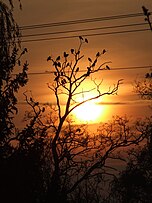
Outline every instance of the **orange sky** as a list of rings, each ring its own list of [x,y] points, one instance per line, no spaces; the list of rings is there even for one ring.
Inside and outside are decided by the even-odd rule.
[[[140,116],[145,115],[149,112],[147,105],[136,96],[133,92],[133,88],[132,84],[135,79],[143,77],[146,71],[150,69],[121,70],[113,71],[115,68],[119,68],[139,66],[152,66],[152,32],[149,30],[144,32],[127,33],[123,34],[110,35],[87,37],[90,43],[83,47],[83,53],[85,54],[87,62],[87,57],[92,57],[99,51],[106,49],[107,53],[103,59],[103,62],[107,60],[112,62],[111,67],[112,71],[102,73],[98,76],[100,80],[103,79],[107,86],[113,85],[118,79],[123,78],[124,80],[123,84],[120,88],[119,95],[117,96],[104,99],[104,102],[109,103],[108,107],[110,113],[125,114]],[[15,10],[15,16],[16,20],[20,26],[47,23],[75,20],[99,17],[119,15],[123,15],[142,12],[141,7],[144,5],[152,12],[152,0],[71,0],[55,0],[57,1],[49,0],[31,0],[33,1],[22,0],[23,9],[21,12],[16,5]],[[25,58],[27,58],[29,63],[29,72],[43,72],[51,70],[49,64],[46,60],[47,56],[50,54],[55,57],[62,53],[71,49],[77,47],[79,40],[76,38],[70,39],[56,40],[36,42],[23,43],[24,48],[26,46],[29,51]],[[93,28],[107,26],[111,26],[123,24],[138,23],[144,23],[144,19],[142,16],[137,18],[110,21],[106,21],[95,23],[91,23],[56,27],[44,29],[31,30],[23,31],[23,35],[28,34],[50,32],[71,30],[76,29]],[[32,90],[34,97],[41,101],[46,100],[51,97],[49,94],[46,83],[51,80],[51,75],[35,75],[33,76],[29,76],[29,85],[23,90]],[[77,32],[76,35],[82,35],[85,33]],[[147,24],[140,28],[148,28]],[[121,103],[121,105],[115,104],[113,103]],[[128,29],[135,29],[134,28],[125,28]],[[106,118],[109,118],[108,113]]]

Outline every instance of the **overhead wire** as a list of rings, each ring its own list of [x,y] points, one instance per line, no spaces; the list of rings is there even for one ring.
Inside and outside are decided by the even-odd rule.
[[[113,20],[121,19],[126,18],[130,18],[144,16],[144,14],[142,13],[134,13],[130,14],[109,16],[102,17],[90,18],[84,19],[72,20],[59,22],[49,23],[37,24],[21,26],[19,27],[21,31],[22,30],[33,29],[42,28],[58,26],[62,26],[74,24],[87,23],[100,21]]]
[[[101,30],[107,29],[122,28],[127,27],[140,26],[147,25],[147,23],[135,23],[131,24],[127,24],[119,25],[112,26],[108,26],[93,28],[80,29],[70,30],[63,31],[51,32],[44,33],[30,34],[22,35],[22,38],[27,37],[43,36],[48,35],[60,34],[64,34],[76,32],[92,31]]]
[[[116,31],[112,32],[98,33],[86,34],[80,36],[86,37],[99,36],[103,35],[101,36],[107,35],[122,34],[126,33],[141,32],[148,31],[149,29],[150,28],[146,28],[142,29],[136,29],[132,30]],[[69,36],[63,36],[57,37],[45,38],[33,39],[21,40],[21,42],[32,42],[45,41],[56,40],[65,39],[69,39],[78,37],[80,35],[73,35]]]
[[[95,22],[99,21],[114,20],[118,19],[139,17],[145,15],[142,13],[131,13],[133,14],[120,15],[110,16],[94,18],[81,19],[75,20],[65,21],[52,23],[34,24],[36,25],[22,26],[19,28],[22,30],[33,29],[50,27],[57,26],[62,26],[74,24],[85,23]],[[122,28],[129,27],[142,26],[148,24],[146,23],[134,23],[130,24],[126,24],[110,26],[99,27],[93,28],[80,29],[61,31],[51,32],[43,33],[31,34],[27,34],[22,36],[23,38],[28,37],[33,37],[50,35],[61,34],[66,34],[76,32],[84,32],[108,29]],[[88,37],[102,35],[122,34],[125,33],[142,32],[147,31],[150,29],[148,28],[144,28],[142,29],[122,30],[106,32],[97,33],[85,34],[81,35],[84,37]],[[45,41],[49,40],[68,39],[77,37],[80,35],[71,35],[69,36],[62,36],[45,38],[31,39],[27,39],[21,41],[23,42],[28,42]],[[134,69],[151,68],[152,66],[135,66],[137,67],[133,67],[115,68],[110,70],[130,70]],[[55,73],[51,71],[47,71],[45,72],[38,72],[28,73],[28,75],[33,75],[46,74]],[[83,72],[87,70],[85,70],[80,70],[80,72]]]
[[[22,42],[35,42],[46,41],[55,40],[66,39],[75,38],[79,36],[81,31],[81,36],[85,37],[89,37],[102,35],[107,35],[120,34],[138,32],[143,32],[149,30],[148,28],[146,29],[147,28],[138,29],[137,26],[142,26],[148,24],[146,23],[133,23],[129,24],[126,24],[110,26],[99,27],[80,29],[69,30],[63,31],[59,31],[49,32],[26,34],[22,36]],[[50,23],[37,24],[31,25],[21,26],[20,28],[21,30],[25,30],[41,28],[50,28],[56,26],[62,26],[76,24],[85,23],[96,22],[100,21],[125,19],[139,17],[145,15],[142,13],[133,13],[129,14],[117,15],[112,16],[108,16],[92,18],[81,19],[65,21]],[[98,32],[93,33],[89,33],[90,32],[100,30],[106,30],[108,29],[118,29],[115,31],[96,33]],[[70,33],[77,33],[79,34],[69,35],[65,35],[50,37],[46,37],[46,36],[51,35],[68,34]],[[134,27],[134,29],[128,30],[119,30],[119,29],[120,28],[125,28],[127,27]],[[45,36],[45,37],[39,38],[40,36]],[[87,32],[86,34],[82,33],[82,32]],[[149,12],[150,14],[152,13],[150,12]],[[31,37],[30,38],[30,39],[27,38]],[[37,38],[32,38],[35,37]]]
[[[116,71],[123,70],[121,71],[125,70],[129,70],[140,69],[145,69],[150,68],[151,70],[152,66],[152,65],[147,66],[149,65],[145,66],[137,66],[123,67],[119,67],[111,69],[109,70]],[[32,76],[35,75],[41,75],[48,74],[46,75],[50,74],[54,74],[54,71],[47,71],[43,72],[32,72],[27,74]],[[28,103],[22,102],[18,102],[18,104],[26,104]],[[86,72],[86,70],[79,70],[79,72]]]
[[[103,17],[93,18],[81,19],[73,20],[58,22],[50,23],[36,24],[23,26],[19,27],[21,31],[22,30],[33,30],[38,29],[55,27],[73,25],[88,23],[92,23],[102,21],[117,20],[122,19],[126,19],[144,16],[144,14],[142,13],[135,13],[133,14],[119,15]],[[140,26],[146,25],[148,23],[135,23],[133,24],[127,24],[111,26],[99,27],[93,28],[79,29],[62,31],[50,32],[45,33],[27,34],[22,36],[23,38],[30,37],[34,37],[50,35],[65,34],[77,32],[85,32],[101,30],[108,29],[123,28],[127,27]],[[125,33],[142,32],[150,30],[148,28],[144,28],[142,29],[136,29],[128,30],[116,31],[97,33],[85,34],[81,36],[88,37],[102,35],[122,34]],[[29,42],[44,41],[51,40],[68,39],[77,37],[80,35],[72,35],[70,36],[62,36],[46,38],[32,39],[27,39],[21,41],[23,42]],[[122,67],[117,67],[110,70],[112,71],[119,71],[128,70],[143,69],[152,68],[152,64],[148,66],[142,66]],[[43,75],[54,74],[54,71],[47,71],[43,72],[30,72],[27,74],[31,76],[36,75]],[[86,72],[86,70],[79,70],[79,72]]]
[[[118,67],[112,68],[109,70],[114,71],[119,71],[128,70],[143,69],[149,69],[147,68],[151,69],[152,67],[152,65],[146,65],[144,66],[137,66],[123,67]],[[29,72],[28,75],[43,75],[54,74],[54,71],[46,71],[42,72]],[[82,69],[84,70],[79,70],[79,72],[86,72],[86,70]]]

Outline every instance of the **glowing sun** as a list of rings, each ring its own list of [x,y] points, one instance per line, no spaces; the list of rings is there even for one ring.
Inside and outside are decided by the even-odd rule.
[[[103,107],[102,106],[97,104],[92,101],[88,101],[90,102],[87,102],[78,107],[74,110],[74,114],[76,118],[79,122],[97,122],[98,120],[101,116],[103,111]]]

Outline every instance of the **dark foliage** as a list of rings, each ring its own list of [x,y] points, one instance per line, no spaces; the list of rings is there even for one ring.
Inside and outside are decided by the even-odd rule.
[[[24,202],[26,203],[43,202],[39,200],[42,199],[42,193],[44,193],[44,186],[41,181],[42,181],[43,167],[40,168],[41,164],[41,160],[43,144],[41,139],[36,139],[32,138],[33,135],[32,124],[31,124],[21,131],[17,130],[14,123],[14,116],[18,113],[17,104],[17,94],[20,88],[26,85],[28,79],[27,76],[27,72],[28,66],[27,62],[22,64],[21,57],[28,51],[25,47],[22,51],[20,44],[20,33],[17,25],[14,20],[12,11],[7,5],[0,1],[0,202],[17,202],[15,203]],[[10,1],[11,6],[13,7],[12,1]]]
[[[23,64],[23,67],[20,66],[20,72],[16,74],[14,74],[15,70],[17,69],[16,65],[20,63],[20,59],[23,54],[28,50],[25,49],[20,52],[20,43],[19,39],[20,35],[18,27],[14,20],[12,13],[9,9],[4,3],[0,2],[0,9],[1,7],[0,14],[0,113],[1,111],[0,118],[0,124],[1,122],[0,129],[1,134],[0,139],[0,146],[6,148],[3,152],[7,152],[7,145],[9,145],[10,139],[12,139],[14,133],[14,129],[15,127],[13,121],[14,114],[18,113],[17,112],[16,103],[17,105],[17,99],[16,94],[19,90],[19,88],[24,86],[27,82],[27,70],[28,66],[27,62]]]
[[[69,118],[70,113],[76,108],[85,103],[96,99],[106,95],[112,95],[116,94],[121,83],[120,79],[114,87],[103,91],[101,87],[102,81],[98,83],[91,77],[95,88],[83,91],[81,87],[85,80],[96,73],[105,69],[110,70],[109,66],[107,66],[107,62],[98,64],[100,56],[106,53],[105,49],[100,53],[98,52],[94,58],[88,58],[88,66],[85,73],[81,73],[79,62],[84,56],[81,51],[81,48],[84,43],[88,43],[87,39],[79,36],[80,44],[78,49],[71,49],[71,54],[64,52],[62,56],[58,56],[55,60],[50,55],[46,60],[51,62],[54,69],[54,80],[52,84],[48,84],[49,89],[53,92],[56,98],[57,106],[46,105],[42,106],[32,98],[28,98],[25,93],[26,102],[31,106],[32,110],[28,115],[29,122],[23,130],[16,129],[14,122],[14,116],[18,113],[17,104],[17,94],[20,88],[26,85],[28,79],[27,74],[28,65],[26,61],[23,65],[20,58],[28,51],[25,47],[22,51],[20,44],[20,33],[17,25],[14,20],[12,12],[13,6],[13,1],[9,0],[11,10],[5,4],[0,1],[0,113],[0,201],[7,203],[13,202],[18,203],[49,203],[53,201],[58,203],[75,202],[93,202],[95,197],[96,201],[100,201],[97,191],[94,189],[92,180],[97,181],[96,188],[104,181],[104,175],[113,175],[113,168],[107,163],[107,160],[121,160],[120,154],[114,154],[118,149],[123,147],[127,147],[133,144],[137,144],[144,138],[145,134],[137,130],[137,134],[133,134],[132,129],[128,123],[128,119],[118,117],[111,123],[106,123],[102,125],[97,134],[89,135],[84,125],[74,126]],[[91,92],[96,89],[96,95],[80,102],[76,101],[76,97]],[[61,96],[66,94],[65,111],[60,108],[63,102]],[[112,170],[112,172],[107,173],[107,169]],[[72,62],[69,57],[73,57]]]
[[[152,202],[152,138],[151,140],[152,134],[152,122],[150,118],[149,118],[147,123],[141,124],[142,128],[146,135],[147,143],[146,145],[141,147],[141,148],[132,149],[128,154],[128,158],[129,160],[127,166],[125,170],[121,172],[119,176],[113,180],[111,190],[110,197],[108,201],[113,203],[117,202],[124,203],[135,203],[139,202],[144,203],[148,203]]]

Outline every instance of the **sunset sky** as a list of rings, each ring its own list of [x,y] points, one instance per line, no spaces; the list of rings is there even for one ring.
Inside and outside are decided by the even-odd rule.
[[[33,29],[23,29],[22,33],[23,37],[22,40],[27,42],[23,42],[22,46],[28,48],[28,53],[25,57],[29,63],[29,73],[43,73],[47,71],[51,71],[51,66],[46,60],[49,55],[56,57],[65,51],[68,52],[72,48],[77,48],[79,41],[77,36],[94,35],[86,37],[90,43],[84,45],[82,51],[85,55],[85,59],[82,63],[82,69],[86,68],[88,63],[87,58],[92,57],[99,51],[106,49],[107,51],[102,59],[101,63],[107,61],[113,62],[110,64],[111,70],[102,72],[96,76],[98,80],[103,80],[103,86],[109,87],[116,83],[120,79],[124,79],[123,84],[121,85],[117,96],[104,97],[100,102],[103,108],[104,120],[109,120],[112,115],[127,115],[135,117],[141,117],[149,114],[150,112],[147,102],[141,100],[133,91],[133,84],[136,79],[140,79],[144,77],[145,73],[151,71],[150,68],[125,69],[129,67],[152,67],[152,32],[149,30],[143,31],[129,32],[118,34],[112,34],[113,32],[117,32],[134,30],[149,29],[149,24],[137,25],[119,28],[96,29],[96,28],[100,28],[124,25],[139,24],[145,23],[144,16],[131,17],[112,20],[113,16],[118,16],[142,13],[142,8],[143,4],[152,13],[152,0],[67,0],[42,0],[31,0],[33,1],[22,0],[22,12],[19,8],[17,4],[15,4],[15,11],[14,9],[15,18],[19,26],[29,26],[52,23],[55,23],[107,17],[111,18],[110,20],[96,21],[92,22],[49,27]],[[33,96],[41,102],[53,101],[46,84],[52,80],[52,74],[36,74],[34,75],[29,75],[29,83],[23,91],[28,90],[32,90]],[[63,33],[58,34],[55,32],[61,32],[70,31],[72,30],[78,30],[77,32]],[[35,34],[42,34],[35,37],[34,36],[24,37],[26,35],[32,35]],[[94,29],[93,31],[79,31],[84,29]],[[54,39],[46,40],[46,38],[60,38],[60,37],[64,39]],[[57,34],[44,35],[44,33],[52,33],[54,32]],[[38,40],[41,39],[40,41],[29,41],[32,40]],[[20,102],[24,99],[22,96]],[[110,34],[103,34],[104,33],[112,33]]]

